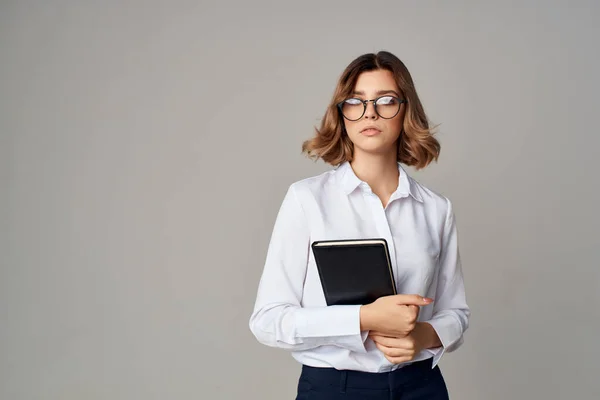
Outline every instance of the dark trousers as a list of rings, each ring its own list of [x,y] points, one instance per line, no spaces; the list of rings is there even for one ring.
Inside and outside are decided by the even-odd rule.
[[[334,400],[338,399],[357,400],[448,400],[449,396],[444,379],[438,366],[432,369],[431,365],[432,359],[412,363],[405,367],[390,372],[376,373],[346,370],[337,370],[333,368],[319,368],[303,365],[301,374],[299,379],[296,400]]]

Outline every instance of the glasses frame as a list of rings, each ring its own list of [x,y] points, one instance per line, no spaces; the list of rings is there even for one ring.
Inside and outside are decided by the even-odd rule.
[[[384,95],[378,97],[374,99],[366,100],[359,99],[354,97],[348,98],[336,104],[337,107],[342,117],[350,121],[358,121],[363,117],[366,112],[368,102],[372,102],[376,113],[380,118],[387,119],[391,119],[395,117],[399,112],[401,108],[401,103],[407,103],[407,99],[402,99],[396,96],[390,95]],[[391,97],[397,100],[399,104],[397,112],[391,117],[384,117],[380,115],[377,109],[377,101],[385,97]],[[358,118],[354,119],[350,119],[345,116],[342,110],[342,107],[346,101],[351,100],[351,99],[359,101],[363,103],[363,113]]]

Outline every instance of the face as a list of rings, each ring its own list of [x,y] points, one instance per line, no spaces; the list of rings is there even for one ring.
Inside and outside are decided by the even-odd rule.
[[[381,153],[397,152],[397,143],[402,127],[405,110],[405,103],[397,104],[395,99],[387,99],[392,101],[387,103],[384,98],[377,107],[380,113],[385,117],[392,115],[395,110],[399,109],[398,113],[390,119],[383,118],[376,113],[373,102],[368,102],[364,115],[354,122],[344,118],[344,122],[347,134],[354,145],[354,153],[361,152],[383,154]],[[353,93],[351,97],[363,100],[369,100],[384,96],[394,96],[402,99],[392,73],[387,70],[375,70],[362,73],[358,78]],[[356,101],[356,105],[348,105],[343,107],[355,107],[359,109],[359,116],[364,106]]]

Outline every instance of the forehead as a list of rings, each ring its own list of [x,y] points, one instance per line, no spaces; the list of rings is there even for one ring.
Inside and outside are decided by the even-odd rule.
[[[360,74],[356,82],[354,89],[355,92],[363,92],[366,94],[373,94],[380,91],[389,90],[398,91],[398,88],[392,72],[385,70],[375,70],[373,71],[367,71]]]

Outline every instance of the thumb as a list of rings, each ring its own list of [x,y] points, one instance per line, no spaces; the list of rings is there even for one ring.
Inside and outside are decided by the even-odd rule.
[[[430,304],[433,302],[433,299],[424,297],[414,294],[399,294],[394,296],[395,300],[398,305],[409,305],[422,306]]]

